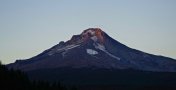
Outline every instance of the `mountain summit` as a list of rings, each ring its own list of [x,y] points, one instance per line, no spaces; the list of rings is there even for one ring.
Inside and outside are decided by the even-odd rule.
[[[104,43],[104,37],[105,39],[104,34],[105,34],[101,29],[97,28],[90,28],[86,30],[85,30],[79,35],[74,35],[70,41],[71,42],[77,43],[80,42],[85,42],[91,39],[95,41],[98,41],[100,43]]]
[[[25,71],[30,71],[44,69],[66,68],[79,68],[104,69],[130,69],[146,71],[167,72],[176,72],[176,60],[169,58],[161,56],[158,56],[150,54],[137,50],[130,48],[127,46],[120,43],[109,36],[103,31],[99,28],[91,28],[84,30],[81,34],[77,35],[74,35],[71,39],[66,42],[61,41],[60,43],[45,51],[38,55],[26,60],[18,60],[14,63],[7,65],[10,68],[19,69]]]

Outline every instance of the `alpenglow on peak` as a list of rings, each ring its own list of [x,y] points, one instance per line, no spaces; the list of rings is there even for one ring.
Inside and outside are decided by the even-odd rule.
[[[72,38],[66,43],[72,44],[85,42],[85,43],[89,41],[89,40],[93,40],[95,42],[99,42],[97,43],[103,44],[105,40],[105,32],[104,32],[99,28],[89,28],[85,30],[80,34],[78,35],[73,35]]]

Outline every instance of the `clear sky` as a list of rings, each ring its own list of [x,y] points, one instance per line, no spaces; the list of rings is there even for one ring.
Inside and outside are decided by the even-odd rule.
[[[49,48],[57,44],[61,41],[66,41],[70,39],[73,34],[80,34],[84,30],[88,28],[95,27],[99,27],[112,37],[122,43],[132,48],[144,51],[151,54],[160,55],[171,57],[176,59],[176,0],[0,0],[0,60],[5,64],[14,62],[17,59],[26,59],[36,55]]]

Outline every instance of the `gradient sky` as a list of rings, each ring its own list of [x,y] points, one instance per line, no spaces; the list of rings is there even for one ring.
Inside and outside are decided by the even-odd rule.
[[[70,39],[73,34],[80,34],[84,30],[88,28],[95,27],[99,27],[112,37],[122,43],[132,48],[144,51],[151,54],[168,56],[169,57],[176,58],[176,0],[0,0],[0,60],[5,64],[14,62],[17,59],[24,59],[29,58],[36,55],[49,48],[57,44],[61,41],[66,41]]]

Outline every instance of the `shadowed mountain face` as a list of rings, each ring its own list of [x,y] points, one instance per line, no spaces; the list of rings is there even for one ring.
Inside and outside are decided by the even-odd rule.
[[[18,60],[14,63],[7,65],[10,68],[19,69],[23,71],[27,71],[29,72],[38,70],[62,68],[66,68],[79,69],[83,68],[98,69],[109,69],[107,70],[116,69],[121,70],[125,69],[129,69],[145,71],[167,72],[176,72],[176,60],[169,58],[161,56],[158,56],[150,54],[130,48],[113,39],[100,29],[98,28],[90,28],[86,30],[85,30],[79,35],[74,35],[69,41],[65,42],[62,41],[57,45],[45,51],[38,55],[26,60]]]

